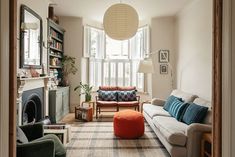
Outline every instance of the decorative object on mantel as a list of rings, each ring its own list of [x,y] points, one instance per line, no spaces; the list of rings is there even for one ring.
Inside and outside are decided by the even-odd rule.
[[[30,72],[32,77],[39,77],[40,75],[34,68],[33,66],[30,66]]]
[[[74,88],[74,92],[75,91],[79,89],[80,89],[83,91],[79,93],[79,97],[80,96],[84,94],[85,94],[85,102],[87,102],[91,101],[91,95],[92,89],[93,87],[88,84],[83,84],[81,81],[80,84],[76,87]]]
[[[75,75],[78,69],[76,68],[75,61],[76,58],[75,57],[71,57],[71,56],[66,55],[64,56],[63,57],[61,61],[62,67],[63,80],[62,81],[62,86],[68,86],[69,84],[68,75],[71,74]]]
[[[119,4],[115,4],[109,7],[106,11],[103,18],[103,24],[105,32],[110,38],[118,40],[125,40],[129,39],[135,35],[138,29],[139,22],[139,18],[137,13],[135,9],[131,6],[126,4],[120,3]]]
[[[159,63],[168,63],[169,61],[169,50],[159,50]]]

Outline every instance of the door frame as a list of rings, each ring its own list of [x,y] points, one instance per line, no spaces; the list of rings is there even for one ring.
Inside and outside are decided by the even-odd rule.
[[[213,139],[212,152],[212,157],[221,157],[222,155],[222,96],[222,24],[223,0],[213,0],[213,74],[212,81],[213,85],[212,90],[213,118],[213,128],[212,135]],[[9,32],[9,43],[10,41],[9,48],[10,52],[9,53],[9,65],[11,65],[9,69],[9,114],[9,157],[16,157],[16,116],[16,107],[17,79],[16,81],[17,66],[16,61],[17,57],[17,27],[16,29],[17,23],[17,0],[9,0],[10,5],[9,8],[10,23]]]
[[[212,156],[215,157],[221,157],[222,155],[222,35],[223,15],[223,0],[214,0],[213,3],[213,58],[213,62],[212,91],[212,104],[213,108],[212,109],[213,113],[212,136],[213,141],[212,148]]]

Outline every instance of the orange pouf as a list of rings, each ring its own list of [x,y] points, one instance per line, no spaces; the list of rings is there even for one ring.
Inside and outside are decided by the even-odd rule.
[[[144,133],[144,119],[143,115],[139,112],[138,112],[131,110],[126,110],[122,111],[115,113],[113,123],[114,121],[114,134],[119,137],[122,138],[137,138],[143,135]]]

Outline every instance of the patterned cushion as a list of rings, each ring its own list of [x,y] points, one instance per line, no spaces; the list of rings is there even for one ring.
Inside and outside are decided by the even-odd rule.
[[[117,101],[117,91],[108,91],[98,90],[98,96],[99,100],[106,101]]]
[[[136,90],[131,90],[129,91],[118,91],[118,101],[136,101],[137,100],[136,95]]]
[[[169,96],[164,105],[163,108],[164,109],[167,111],[169,111],[170,107],[171,107],[172,103],[175,99],[177,99],[181,101],[182,101],[182,99],[174,96],[172,95],[170,96]]]
[[[207,114],[208,108],[209,107],[202,106],[192,103],[191,102],[184,114],[182,121],[189,125],[193,123],[201,123],[204,119]]]
[[[189,104],[187,103],[185,103],[179,100],[180,99],[175,99],[172,103],[170,107],[169,112],[171,115],[172,116],[178,120],[179,121],[181,121],[185,111]]]

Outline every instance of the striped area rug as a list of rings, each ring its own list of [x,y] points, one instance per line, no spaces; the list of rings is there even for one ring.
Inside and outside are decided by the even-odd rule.
[[[145,134],[141,138],[135,139],[121,139],[116,137],[113,133],[113,124],[112,120],[105,120],[101,120],[92,122],[73,122],[71,130],[72,132],[72,137],[71,141],[67,146],[67,157],[170,157],[166,150],[150,127],[146,122],[145,125]]]

